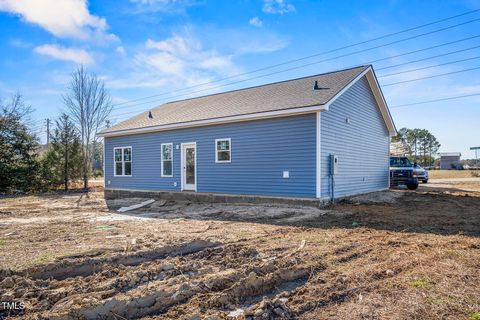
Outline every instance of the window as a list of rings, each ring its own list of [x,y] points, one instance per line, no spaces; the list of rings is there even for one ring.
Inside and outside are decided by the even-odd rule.
[[[167,143],[165,144],[161,144],[161,176],[164,177],[173,177],[173,144],[171,143]]]
[[[117,147],[119,148],[114,148],[114,160],[115,164],[114,171],[115,169],[114,176],[131,176],[132,174],[132,148],[130,147]]]
[[[231,139],[229,138],[224,138],[222,139],[215,139],[216,163],[231,162]]]

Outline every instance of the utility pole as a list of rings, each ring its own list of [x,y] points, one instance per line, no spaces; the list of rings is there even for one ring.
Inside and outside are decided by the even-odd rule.
[[[47,147],[49,146],[50,134],[50,119],[48,118],[46,119],[47,127]]]
[[[479,168],[478,158],[477,151],[480,150],[480,146],[476,146],[478,147],[471,147],[470,150],[475,150],[476,165],[476,169],[480,169]]]

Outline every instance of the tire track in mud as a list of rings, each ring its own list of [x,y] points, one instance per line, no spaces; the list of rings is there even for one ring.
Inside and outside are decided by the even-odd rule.
[[[58,280],[79,276],[84,277],[100,272],[110,265],[136,266],[142,263],[154,260],[195,253],[210,247],[220,246],[220,243],[201,240],[194,241],[179,245],[167,246],[152,250],[138,252],[131,254],[124,254],[103,258],[71,259],[65,259],[61,261],[48,264],[44,266],[26,269],[16,275],[25,276],[35,279],[48,279],[52,278]]]
[[[16,286],[24,289],[15,292],[15,296],[30,302],[27,310],[29,318],[44,319],[183,319],[188,315],[197,314],[202,316],[211,315],[222,318],[237,310],[240,317],[259,319],[297,318],[312,309],[312,305],[298,300],[310,287],[318,285],[319,274],[328,274],[328,265],[323,264],[324,256],[311,261],[307,253],[298,250],[279,252],[269,251],[277,255],[269,258],[247,244],[222,244],[205,241],[193,241],[189,243],[173,246],[169,246],[146,252],[140,252],[122,256],[75,259],[61,262],[58,267],[51,266],[25,271],[23,276],[16,275],[12,277]],[[341,303],[349,298],[352,293],[348,287],[333,286],[325,292],[316,307],[321,307],[334,303]],[[332,264],[343,264],[366,253],[353,245],[335,249]],[[83,263],[95,267],[85,274],[66,278],[68,270]],[[55,278],[44,279],[47,274]]]
[[[178,245],[159,248],[154,250],[144,251],[107,257],[74,259],[70,258],[59,262],[14,273],[3,270],[0,285],[0,301],[13,301],[13,299],[20,299],[26,303],[28,312],[40,315],[62,306],[66,307],[80,304],[86,300],[103,300],[133,289],[148,281],[160,281],[176,277],[185,273],[195,274],[195,266],[178,267],[173,263],[175,259],[181,259],[204,250],[218,247],[221,243],[198,240]]]

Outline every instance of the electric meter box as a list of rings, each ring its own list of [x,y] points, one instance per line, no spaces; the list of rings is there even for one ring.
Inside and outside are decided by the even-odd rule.
[[[338,172],[338,155],[332,154],[330,156],[330,174],[332,175],[336,175]]]

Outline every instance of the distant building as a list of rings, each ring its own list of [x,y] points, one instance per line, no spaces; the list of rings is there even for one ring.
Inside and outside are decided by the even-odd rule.
[[[457,152],[448,152],[446,153],[439,153],[440,157],[440,169],[449,170],[457,170],[462,168],[460,161],[461,153]]]

